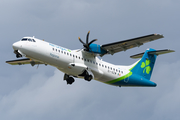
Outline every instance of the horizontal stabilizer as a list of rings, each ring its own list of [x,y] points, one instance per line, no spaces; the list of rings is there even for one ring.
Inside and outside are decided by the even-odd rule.
[[[148,54],[152,54],[156,55],[167,54],[165,53],[176,52],[174,50],[164,49],[166,50],[162,50],[152,51],[148,52]],[[141,58],[144,54],[144,52],[142,53],[130,56],[130,58],[136,59],[137,58]]]

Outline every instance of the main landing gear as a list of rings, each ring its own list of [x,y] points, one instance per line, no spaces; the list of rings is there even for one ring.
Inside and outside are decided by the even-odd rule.
[[[91,75],[85,75],[84,78],[85,80],[90,81],[92,80],[93,76]]]
[[[94,77],[85,70],[84,71],[81,75],[78,76],[84,76],[84,79],[87,81],[91,81],[93,78]]]
[[[70,85],[75,81],[74,78],[69,76],[70,75],[65,74],[64,76],[64,80],[66,80],[67,84],[71,84]],[[87,81],[91,81],[93,78],[93,76],[88,74],[87,73],[84,77],[85,80]]]
[[[73,77],[69,77],[69,75],[65,74],[64,76],[64,80],[66,80],[67,84],[71,84],[70,85],[75,81]]]

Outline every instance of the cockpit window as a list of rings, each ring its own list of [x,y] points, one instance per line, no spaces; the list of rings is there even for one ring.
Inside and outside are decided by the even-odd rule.
[[[28,38],[29,39],[25,38],[24,38],[20,41],[25,41],[36,42],[34,39]]]
[[[20,41],[27,41],[27,38],[24,38]]]
[[[32,39],[28,39],[28,41],[32,42]]]

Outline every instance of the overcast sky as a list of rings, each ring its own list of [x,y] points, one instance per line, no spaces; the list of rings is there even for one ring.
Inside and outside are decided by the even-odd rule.
[[[43,0],[0,0],[0,33],[1,37],[0,44],[0,53],[1,57],[0,62],[1,67],[0,72],[0,120],[47,120],[51,119],[56,120],[102,120],[118,119],[127,120],[131,119],[138,120],[167,120],[171,119],[176,120],[180,120],[180,98],[179,94],[180,88],[180,55],[179,39],[180,23],[179,25],[180,18],[179,14],[180,10],[180,0],[137,0],[135,1],[129,0]],[[54,67],[41,65],[38,69],[29,65],[23,66],[11,66],[4,61],[16,59],[14,52],[13,54],[12,44],[25,36],[32,36],[71,49],[77,49],[82,48],[82,44],[78,40],[79,35],[84,40],[89,29],[91,31],[90,35],[90,39],[98,38],[97,44],[104,44],[133,38],[155,33],[163,34],[165,38],[145,44],[139,48],[134,48],[125,52],[116,53],[114,56],[108,55],[103,57],[103,60],[114,64],[123,65],[129,65],[137,61],[128,57],[132,55],[143,52],[148,48],[153,48],[158,50],[163,49],[172,49],[177,52],[174,53],[158,56],[151,80],[157,84],[156,88],[130,87],[124,87],[120,88],[101,83],[93,80],[89,82],[78,78],[73,85],[67,85],[63,78],[63,73],[59,71]]]

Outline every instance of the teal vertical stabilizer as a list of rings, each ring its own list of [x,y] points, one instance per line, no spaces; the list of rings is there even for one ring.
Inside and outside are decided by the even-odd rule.
[[[174,50],[164,49],[166,50],[159,50],[151,49],[152,48],[148,49],[143,53],[137,54],[130,57],[133,58],[142,58],[139,61],[130,66],[130,70],[128,74],[122,77],[109,82],[107,82],[113,85],[124,86],[131,86],[138,87],[136,86],[147,87],[156,87],[156,83],[155,83],[151,81],[150,80],[155,63],[156,59],[157,56],[162,54],[171,53],[169,52],[174,52]]]
[[[133,67],[131,71],[132,73],[144,78],[148,80],[150,80],[151,76],[153,70],[157,55],[155,54],[150,54],[151,52],[155,52],[156,50],[149,48],[151,49],[146,50],[140,61]]]

